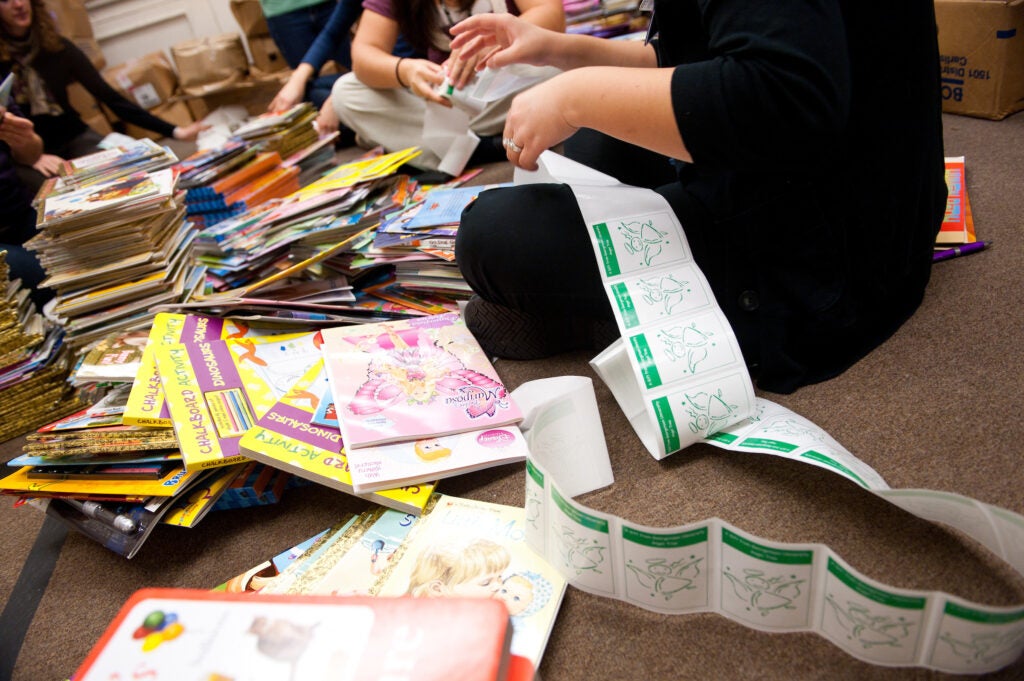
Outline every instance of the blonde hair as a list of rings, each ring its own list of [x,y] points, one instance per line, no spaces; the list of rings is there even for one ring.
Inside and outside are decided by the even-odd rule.
[[[421,596],[426,594],[431,584],[436,582],[446,586],[462,584],[484,574],[500,573],[509,565],[510,555],[504,546],[487,539],[476,539],[469,543],[462,545],[448,544],[431,546],[423,550],[418,556],[410,577],[407,593],[413,596]]]

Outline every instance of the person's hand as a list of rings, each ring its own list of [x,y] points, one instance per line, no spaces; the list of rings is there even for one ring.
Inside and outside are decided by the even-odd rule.
[[[405,83],[410,91],[418,96],[446,107],[451,107],[452,103],[437,92],[437,87],[443,83],[445,75],[442,66],[426,59],[406,58],[401,62],[401,81]]]
[[[11,148],[16,148],[26,143],[34,137],[34,126],[31,120],[21,117],[7,111],[5,107],[0,107],[0,139],[7,143]]]
[[[562,99],[567,88],[559,80],[572,74],[562,74],[520,93],[514,98],[507,116],[503,133],[503,141],[509,161],[525,170],[537,170],[536,160],[542,152],[560,143],[575,133],[578,128],[570,124],[564,117],[566,106]]]
[[[289,110],[301,101],[305,93],[305,81],[299,82],[293,77],[287,82],[275,96],[268,107],[268,112],[273,113],[277,113]]]
[[[490,55],[494,48],[475,51],[467,54],[457,49],[453,49],[449,57],[441,66],[447,75],[448,82],[460,90],[466,86],[471,79],[475,77],[477,71],[483,68],[480,64]]]
[[[467,60],[476,55],[483,55],[474,65],[477,71],[487,67],[496,68],[517,63],[522,63],[540,66],[547,65],[546,58],[548,31],[528,22],[506,13],[496,14],[492,13],[471,16],[449,29],[452,35],[451,50],[458,50],[462,58]]]
[[[291,73],[288,80],[273,99],[268,107],[268,112],[275,113],[286,111],[302,101],[305,95],[306,84],[314,74],[310,64],[303,62]]]
[[[187,126],[178,126],[174,128],[173,135],[174,139],[185,141],[193,141],[198,137],[199,133],[210,128],[210,124],[201,121],[197,121]]]
[[[64,162],[64,159],[58,156],[50,154],[42,154],[38,160],[32,165],[36,170],[46,177],[52,177],[58,174],[59,169]]]
[[[336,112],[332,104],[330,96],[328,97],[321,107],[317,118],[314,124],[319,136],[323,136],[335,132],[339,130],[340,122]]]

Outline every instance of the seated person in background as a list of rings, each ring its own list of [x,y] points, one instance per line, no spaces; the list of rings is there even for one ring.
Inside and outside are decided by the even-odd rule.
[[[350,40],[348,32],[361,11],[360,0],[260,0],[260,5],[272,39],[291,70],[298,68],[308,51],[328,24],[335,21],[346,29],[337,33],[337,39],[324,46],[325,53],[324,61],[332,60],[346,70],[351,70]]]
[[[39,308],[53,296],[52,290],[38,287],[46,275],[34,253],[22,245],[36,234],[36,212],[31,203],[33,196],[17,176],[15,163],[30,165],[42,154],[43,142],[35,132],[31,121],[21,116],[16,104],[7,107],[0,106],[0,251],[5,251],[11,279],[21,279],[23,286],[31,291],[31,298]]]
[[[321,130],[330,130],[338,121],[355,132],[358,144],[367,147],[382,145],[388,153],[421,144],[426,101],[451,106],[435,89],[447,78],[460,89],[473,77],[476,64],[484,55],[478,53],[468,60],[450,49],[448,29],[461,19],[474,14],[496,12],[517,14],[524,23],[559,32],[564,31],[565,19],[561,0],[445,0],[364,0],[364,11],[352,42],[353,72],[337,79],[328,103],[322,108],[318,123]],[[470,121],[470,128],[482,138],[474,160],[478,163],[504,157],[499,136],[512,94],[488,105]],[[427,58],[397,57],[392,53],[399,35],[404,36],[418,53],[427,54]],[[411,165],[435,171],[441,159],[425,149]]]
[[[498,67],[512,63],[553,64],[565,72],[516,96],[503,128],[510,161],[517,166],[534,170],[539,154],[565,140],[565,155],[631,185],[652,188],[664,197],[685,231],[695,259],[734,331],[751,374],[761,389],[782,393],[836,376],[888,338],[920,306],[929,277],[932,253],[946,200],[936,24],[932,0],[908,0],[896,6],[881,0],[822,0],[763,3],[755,0],[655,0],[651,42],[615,41],[548,31],[508,15],[477,15],[454,27],[452,49],[486,53],[483,64]],[[467,325],[491,356],[530,359],[575,349],[601,349],[619,334],[575,194],[564,184],[535,184],[485,191],[463,212],[455,249],[461,272],[476,294],[465,310]],[[878,246],[865,253],[865,239]]]
[[[272,112],[284,111],[303,101],[310,101],[317,109],[321,108],[330,94],[333,84],[341,74],[319,76],[320,71],[343,44],[347,56],[349,50],[351,29],[362,12],[361,0],[338,0],[326,23],[293,70],[288,80],[275,97],[267,109]],[[393,52],[397,56],[409,57],[414,55],[413,48],[400,37]],[[351,65],[350,56],[345,65],[347,70]]]
[[[19,174],[31,191],[37,192],[45,178],[54,175],[62,161],[95,152],[102,137],[88,126],[70,104],[67,89],[70,84],[78,82],[96,99],[110,108],[120,119],[165,136],[181,140],[194,140],[205,125],[198,122],[180,128],[153,115],[121,95],[106,82],[84,53],[66,38],[59,35],[43,0],[0,0],[0,80],[13,71],[15,78],[13,100],[33,123],[44,144],[44,154],[31,166],[19,166]]]

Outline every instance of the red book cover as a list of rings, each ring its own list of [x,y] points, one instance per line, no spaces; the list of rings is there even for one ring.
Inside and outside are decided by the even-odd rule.
[[[381,679],[408,679],[418,681],[505,681],[509,680],[511,622],[506,606],[498,600],[467,598],[387,598],[235,593],[187,589],[153,588],[140,590],[128,599],[73,677],[73,681],[109,681],[141,677],[151,681],[191,679],[301,680],[340,679],[355,681],[377,681]],[[532,670],[517,663],[515,679],[529,679]]]

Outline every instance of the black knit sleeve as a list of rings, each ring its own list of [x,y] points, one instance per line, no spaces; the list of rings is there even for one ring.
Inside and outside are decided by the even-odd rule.
[[[119,119],[167,137],[172,137],[175,125],[151,114],[141,107],[124,97],[106,82],[87,57],[77,46],[65,39],[64,57],[66,58],[66,67],[73,73],[73,80],[80,82],[95,99],[108,107]]]

